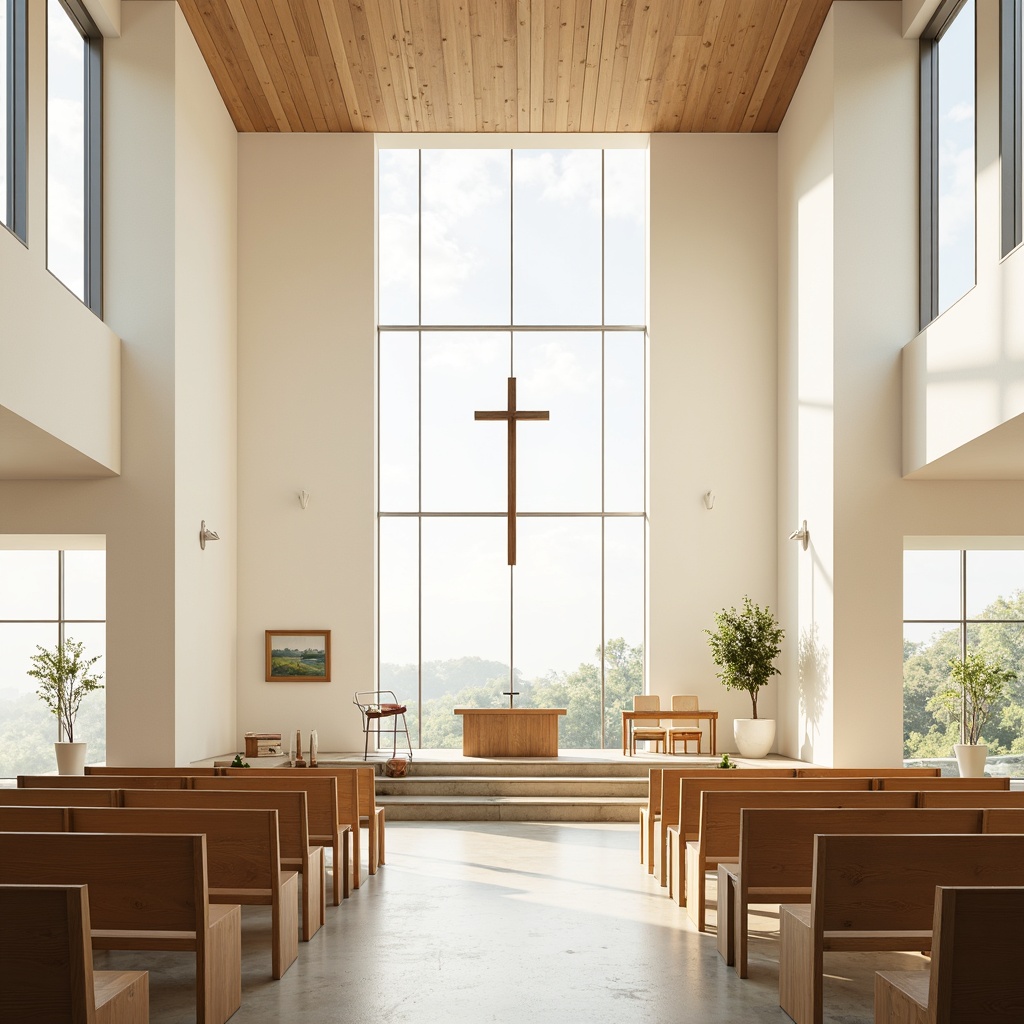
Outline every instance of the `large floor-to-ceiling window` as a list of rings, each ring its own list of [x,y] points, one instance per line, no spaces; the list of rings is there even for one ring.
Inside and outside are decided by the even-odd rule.
[[[53,742],[59,739],[57,722],[36,694],[39,683],[27,674],[38,646],[50,650],[65,639],[83,642],[86,656],[101,656],[94,669],[105,676],[106,556],[103,537],[6,537],[0,537],[0,778],[56,770]],[[89,762],[105,760],[105,690],[89,694],[82,702],[75,729],[75,739],[86,741]]]
[[[646,151],[642,149],[380,149],[379,154],[379,538],[379,681],[410,705],[413,741],[430,748],[458,746],[462,731],[453,706],[551,706],[568,707],[560,739],[563,748],[619,744],[622,708],[644,687],[646,515]],[[476,419],[476,413],[508,410],[509,378],[516,379],[516,408],[549,416],[516,423],[514,565],[510,564],[507,494],[511,475],[507,421]]]

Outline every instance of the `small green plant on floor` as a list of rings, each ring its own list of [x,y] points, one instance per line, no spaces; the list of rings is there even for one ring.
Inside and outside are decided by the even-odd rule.
[[[236,753],[235,757],[230,766],[233,768],[249,768],[251,767],[249,763],[243,760],[241,752]]]
[[[720,769],[737,769],[739,766],[731,760],[729,754],[723,754],[720,762],[717,767]]]

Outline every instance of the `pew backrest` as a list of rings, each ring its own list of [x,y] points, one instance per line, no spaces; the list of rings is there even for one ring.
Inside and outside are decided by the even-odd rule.
[[[116,807],[120,802],[120,791],[116,789],[67,788],[51,789],[44,788],[10,789],[0,788],[0,806],[54,806],[59,807],[84,806]]]
[[[661,779],[661,790],[660,807],[663,831],[678,825],[680,805],[679,797],[681,780],[686,779],[693,782],[704,779],[711,780],[719,780],[726,778],[734,782],[746,779],[759,780],[765,783],[772,780],[785,780],[792,781],[794,777],[794,768],[764,769],[733,769],[729,770],[685,768],[681,769],[663,769]]]
[[[1024,834],[1024,807],[1017,807],[1013,808],[988,808],[981,811],[983,818],[982,831],[986,833]]]
[[[0,806],[0,832],[57,832],[69,830],[69,816],[67,807],[45,806]]]
[[[177,767],[155,766],[126,767],[87,765],[84,770],[86,775],[141,776],[155,776],[188,777],[204,775],[209,776],[215,775],[218,769],[211,767]]]
[[[189,788],[190,779],[186,777],[156,775],[152,776],[108,775],[88,775],[82,776],[18,775],[18,788],[51,788],[118,789],[129,788],[182,789]]]
[[[941,769],[937,767],[901,767],[878,769],[880,768],[842,768],[804,767],[796,769],[796,777],[881,777],[904,778],[919,778],[940,777]]]
[[[1009,791],[1003,790],[982,791],[974,790],[939,790],[935,791],[925,790],[919,792],[918,802],[921,807],[948,807],[1001,808],[1024,807],[1024,791],[1018,790]]]
[[[1001,791],[1010,789],[1010,777],[965,778],[949,777],[919,778],[900,776],[883,776],[879,780],[877,789],[912,789],[920,791],[929,790],[953,790]]]
[[[316,779],[334,778],[336,782],[336,792],[337,820],[342,824],[349,824],[355,833],[358,829],[360,809],[358,778],[359,768],[334,766],[312,769],[293,768],[285,766],[280,768],[218,769],[219,774],[227,778],[268,778],[276,780],[290,779],[303,785],[308,780],[313,780],[312,785],[317,786]],[[315,791],[307,790],[310,794],[311,835],[325,837],[329,828],[328,819],[322,816]],[[365,771],[373,774],[373,767],[368,767]],[[323,841],[315,837],[313,841]]]

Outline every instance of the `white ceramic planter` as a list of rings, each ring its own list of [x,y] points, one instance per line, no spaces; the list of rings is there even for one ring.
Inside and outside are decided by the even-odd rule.
[[[954,744],[954,752],[957,760],[960,777],[965,778],[984,778],[988,751],[988,745]]]
[[[734,738],[738,752],[741,756],[751,758],[763,758],[770,750],[774,741],[776,728],[776,721],[772,719],[734,719]]]
[[[83,742],[54,742],[58,771],[58,775],[84,775],[87,743]]]

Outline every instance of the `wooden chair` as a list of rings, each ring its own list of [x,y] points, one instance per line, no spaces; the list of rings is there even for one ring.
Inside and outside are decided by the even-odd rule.
[[[149,1024],[149,972],[93,970],[90,915],[87,884],[69,885],[0,885],[0,918],[5,923],[0,932],[0,1019],[7,1021],[67,1021],[76,1024]]]
[[[634,726],[631,735],[631,745],[630,754],[635,756],[637,741],[654,742],[656,751],[660,743],[661,750],[665,752],[667,745],[667,730],[664,726]],[[656,695],[633,695],[633,711],[660,711],[660,698]]]
[[[962,1021],[983,1021],[987,1024],[1017,1024],[1024,1019],[1024,973],[1020,968],[1018,946],[1008,938],[1017,934],[1024,911],[1024,887],[954,887],[937,885],[933,923],[933,952],[929,971],[875,973],[875,1024],[955,1024]]]
[[[702,730],[698,727],[694,727],[694,719],[674,718],[670,722],[667,732],[668,752],[675,755],[677,742],[682,741],[684,745],[684,754],[688,752],[688,742],[695,741],[697,746],[696,753],[700,755],[702,746]],[[671,711],[699,710],[699,702],[696,695],[676,695],[671,696]]]

